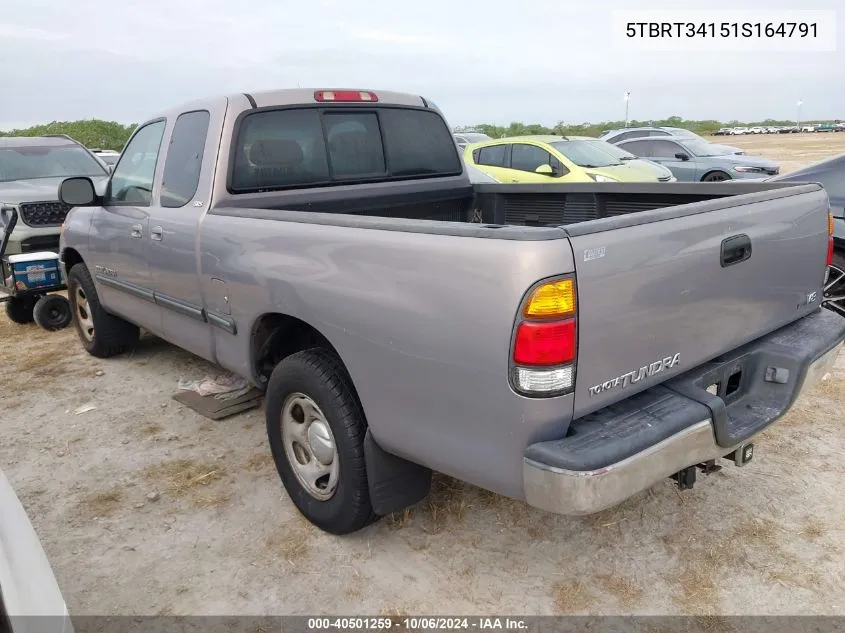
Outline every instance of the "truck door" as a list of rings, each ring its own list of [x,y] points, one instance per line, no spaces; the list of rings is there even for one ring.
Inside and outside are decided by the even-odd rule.
[[[115,167],[105,193],[103,206],[95,211],[89,235],[89,270],[96,280],[101,301],[108,310],[126,318],[156,334],[160,333],[159,310],[153,300],[153,286],[148,262],[150,209],[153,199],[152,192],[166,120],[161,119],[143,124],[132,136]]]
[[[150,264],[157,305],[162,307],[162,324],[164,338],[206,359],[213,360],[213,339],[208,322],[200,280],[198,249],[199,226],[210,201],[219,134],[209,134],[209,130],[220,130],[225,110],[223,106],[210,111],[205,109],[182,113],[176,118],[169,136],[163,171],[158,204],[151,209],[150,226]],[[213,158],[203,161],[204,156]]]

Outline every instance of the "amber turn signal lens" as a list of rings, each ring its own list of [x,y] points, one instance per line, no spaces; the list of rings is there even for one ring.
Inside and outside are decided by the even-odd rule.
[[[828,217],[828,224],[829,234],[831,237],[834,233],[834,218],[833,214],[829,212]]]
[[[569,316],[575,312],[576,305],[574,281],[569,278],[543,284],[533,291],[524,308],[524,316],[528,318],[548,318]]]

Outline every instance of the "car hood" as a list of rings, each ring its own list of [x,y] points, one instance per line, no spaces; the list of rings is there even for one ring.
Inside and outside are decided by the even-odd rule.
[[[51,177],[32,179],[0,182],[0,202],[11,204],[26,202],[47,201],[58,200],[58,187],[67,177]],[[108,178],[108,176],[90,177],[98,193],[102,193]]]
[[[628,161],[627,164],[596,168],[584,168],[587,173],[603,175],[621,182],[656,182],[658,177],[654,171],[647,170],[644,166],[630,165],[632,161]]]
[[[10,617],[23,616],[60,616],[46,619],[43,623],[44,629],[54,633],[72,633],[72,627],[66,606],[45,553],[24,509],[4,474],[0,471],[0,585],[5,610]]]
[[[732,155],[721,155],[723,156],[701,157],[705,160],[712,159],[738,166],[740,165],[754,167],[758,167],[770,169],[775,169],[779,167],[778,163],[761,157]]]
[[[627,160],[624,163],[629,166],[646,172],[658,178],[671,178],[673,175],[669,169],[658,163],[642,158]]]
[[[743,155],[746,153],[740,148],[719,144],[710,144],[714,147],[719,151],[727,155],[728,154]]]

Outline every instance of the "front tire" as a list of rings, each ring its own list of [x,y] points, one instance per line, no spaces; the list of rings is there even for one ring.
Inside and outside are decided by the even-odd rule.
[[[721,171],[715,171],[707,174],[702,178],[702,182],[720,182],[730,180],[730,176],[726,173]]]
[[[280,478],[293,503],[310,522],[329,534],[343,535],[354,532],[377,520],[370,501],[364,454],[364,441],[367,425],[345,368],[335,355],[322,349],[310,349],[293,354],[282,360],[275,368],[268,383],[266,402],[266,422],[269,443]]]
[[[69,301],[64,297],[60,295],[43,295],[36,303],[33,311],[33,315],[35,323],[47,331],[56,331],[66,327],[72,322],[72,314]]]
[[[68,275],[68,294],[74,323],[81,342],[88,353],[97,358],[107,358],[122,353],[126,349],[135,345],[139,339],[140,331],[137,326],[106,312],[100,303],[94,282],[85,264],[80,263],[73,266]]]

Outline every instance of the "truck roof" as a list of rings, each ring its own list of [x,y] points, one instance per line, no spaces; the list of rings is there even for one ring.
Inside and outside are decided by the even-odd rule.
[[[149,120],[160,117],[166,117],[196,109],[210,109],[222,106],[227,100],[231,103],[242,102],[257,108],[276,106],[295,105],[309,105],[319,103],[315,97],[316,92],[342,92],[371,93],[377,97],[377,101],[370,102],[374,104],[437,108],[432,102],[418,95],[384,90],[337,88],[325,87],[321,88],[308,88],[280,89],[212,96],[184,103],[160,112]]]

